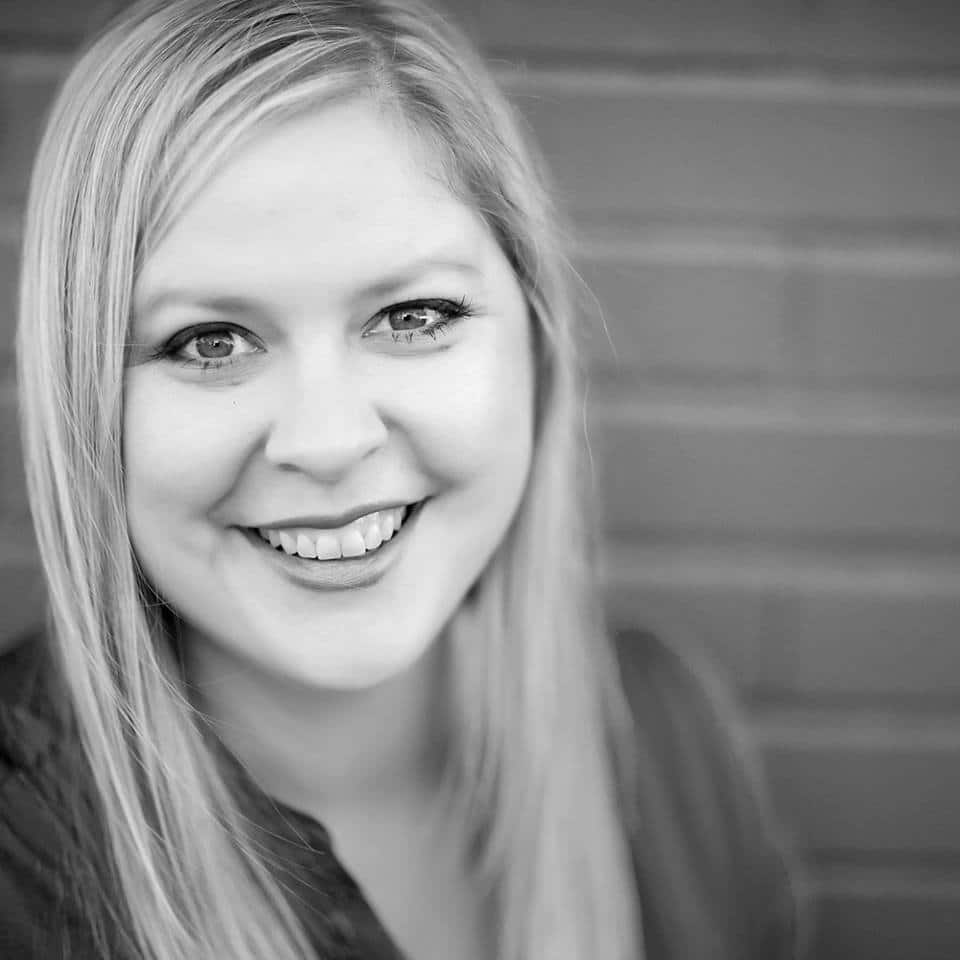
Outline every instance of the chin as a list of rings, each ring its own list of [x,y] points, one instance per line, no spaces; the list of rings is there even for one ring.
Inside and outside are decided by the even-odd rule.
[[[326,641],[321,637],[311,638],[309,650],[300,645],[291,649],[287,637],[276,637],[269,646],[271,653],[266,656],[237,648],[236,643],[223,638],[218,645],[229,643],[228,656],[245,660],[254,671],[273,676],[285,683],[319,691],[361,691],[373,688],[405,675],[421,663],[440,641],[442,629],[432,632],[398,631],[396,624],[387,624],[383,629],[366,634],[344,628],[336,640]],[[256,645],[262,652],[264,637],[261,633]]]

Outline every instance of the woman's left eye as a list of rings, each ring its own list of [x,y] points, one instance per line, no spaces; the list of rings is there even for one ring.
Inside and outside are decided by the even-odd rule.
[[[429,299],[420,301],[410,301],[393,305],[379,312],[364,332],[363,337],[379,336],[389,337],[395,342],[410,343],[417,339],[435,340],[450,324],[472,314],[472,307],[464,300]]]
[[[222,324],[216,325],[210,324],[188,328],[174,335],[163,348],[163,354],[189,367],[196,367],[203,370],[222,367],[234,362],[243,355],[261,352],[263,348],[256,342],[254,336],[241,328]]]

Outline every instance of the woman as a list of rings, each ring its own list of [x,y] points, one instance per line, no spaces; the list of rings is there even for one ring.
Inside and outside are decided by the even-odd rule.
[[[35,169],[27,218],[18,349],[28,481],[52,609],[49,637],[26,645],[3,667],[5,772],[0,798],[4,955],[178,958],[551,958],[768,958],[789,956],[792,935],[790,886],[755,793],[702,687],[676,656],[648,637],[632,637],[618,662],[608,645],[589,582],[589,522],[581,482],[575,334],[555,226],[539,167],[487,72],[457,33],[415,3],[396,0],[149,0],[128,9],[80,59],[56,103]]]

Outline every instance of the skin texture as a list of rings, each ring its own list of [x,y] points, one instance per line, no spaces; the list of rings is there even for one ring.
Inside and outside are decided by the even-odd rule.
[[[187,671],[200,703],[224,740],[268,793],[322,819],[336,838],[338,851],[402,946],[421,957],[488,957],[481,897],[472,886],[460,825],[449,822],[437,801],[446,725],[443,628],[502,541],[523,495],[532,455],[534,378],[529,310],[517,280],[485,222],[444,187],[426,147],[378,105],[359,99],[325,106],[254,134],[192,199],[145,263],[136,285],[125,399],[124,450],[129,528],[144,574],[182,620]],[[271,548],[242,531],[304,514],[341,514],[372,502],[410,503],[426,499],[414,525],[403,531],[390,569],[373,585],[330,591],[303,586],[278,570]],[[433,336],[395,336],[386,307],[423,298],[470,303],[470,313]],[[203,370],[193,361],[210,347],[175,335],[197,323],[220,324],[218,350],[232,362]]]
[[[196,196],[148,258],[135,288],[132,362],[127,374],[124,439],[129,522],[135,550],[149,580],[187,624],[195,657],[226,657],[263,674],[319,690],[367,689],[405,671],[427,650],[501,541],[522,495],[531,457],[533,381],[528,311],[517,280],[484,222],[431,175],[421,146],[375,103],[357,100],[327,106],[254,136]],[[390,571],[373,586],[333,591],[306,588],[280,575],[240,530],[304,514],[338,514],[372,501],[411,502],[430,497]],[[452,322],[438,335],[396,340],[389,320],[376,315],[393,304],[418,298],[468,299],[475,315]],[[200,354],[195,340],[173,357],[156,356],[170,337],[191,324],[223,321],[237,326],[229,366],[204,370],[178,362]]]

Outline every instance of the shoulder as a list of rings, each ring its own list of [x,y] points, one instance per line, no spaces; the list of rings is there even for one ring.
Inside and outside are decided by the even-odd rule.
[[[640,750],[650,752],[650,760],[670,758],[671,779],[680,787],[698,786],[697,780],[709,772],[717,788],[716,775],[722,773],[721,783],[731,789],[745,778],[757,780],[743,725],[731,693],[715,670],[695,653],[670,644],[662,638],[646,632],[632,630],[618,633],[616,644],[618,665]]]
[[[770,813],[758,765],[732,700],[717,676],[695,657],[650,634],[632,630],[618,634],[616,644],[621,677],[633,723],[626,805],[643,905],[645,933],[652,942],[651,957],[707,957],[742,960],[782,960],[795,955],[796,909],[793,880],[782,842]]]
[[[704,802],[690,806],[700,820],[721,815],[725,811],[732,814],[743,801],[742,791],[756,792],[759,787],[736,710],[718,678],[703,662],[656,636],[638,631],[628,631],[617,635],[617,661],[633,724],[636,775],[656,768],[661,789],[684,798],[699,798]]]
[[[94,878],[81,835],[92,831],[81,753],[50,694],[51,663],[43,636],[32,636],[0,657],[0,956],[17,956],[30,960],[65,955],[97,955],[80,888]]]
[[[39,763],[52,746],[56,738],[56,715],[48,691],[48,681],[51,668],[51,659],[45,635],[37,633],[23,636],[0,655],[0,784],[4,774],[32,767]]]

